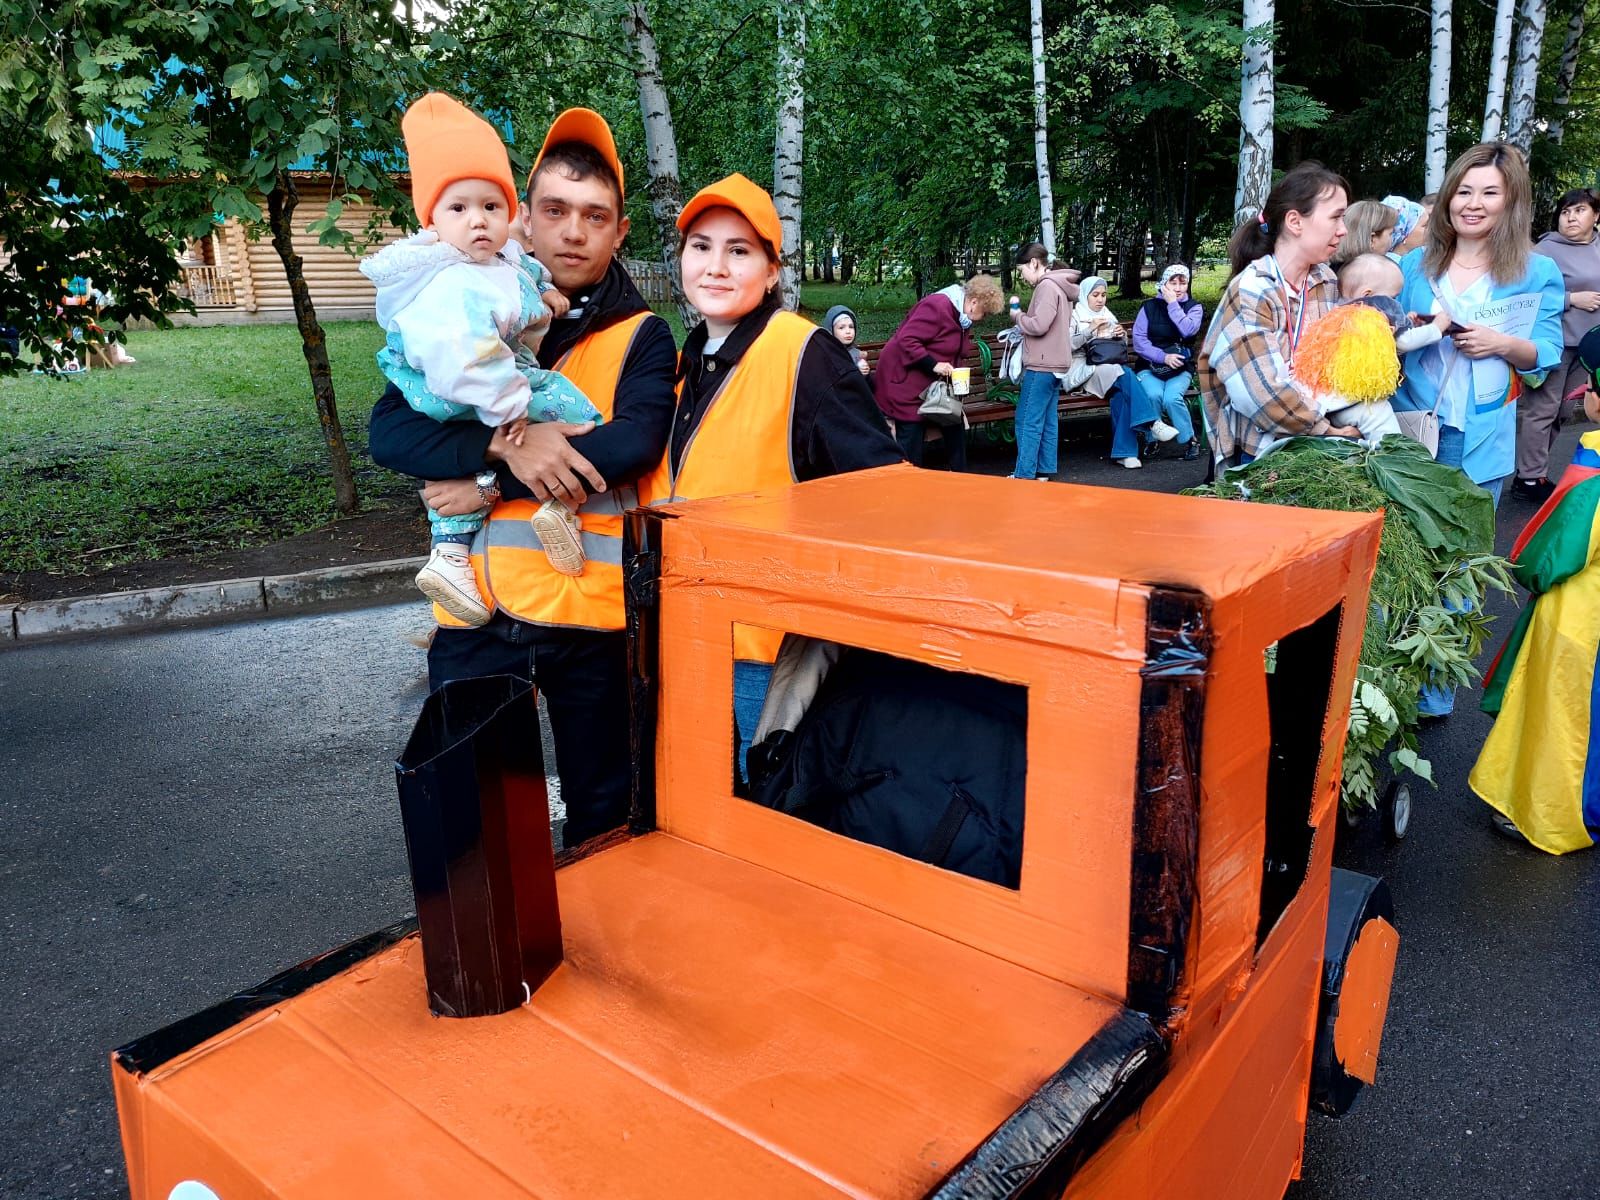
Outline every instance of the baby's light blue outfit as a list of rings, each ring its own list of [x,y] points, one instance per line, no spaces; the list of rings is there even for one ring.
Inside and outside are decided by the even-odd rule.
[[[360,269],[377,287],[376,314],[387,341],[376,357],[380,368],[415,410],[440,421],[474,418],[493,428],[525,416],[530,422],[601,422],[601,413],[574,384],[557,372],[540,368],[534,355],[548,324],[549,310],[540,295],[552,287],[547,270],[512,240],[489,261],[481,263],[425,230],[364,259]],[[444,517],[430,509],[428,514],[433,541],[467,541],[481,527],[487,510],[463,516]]]

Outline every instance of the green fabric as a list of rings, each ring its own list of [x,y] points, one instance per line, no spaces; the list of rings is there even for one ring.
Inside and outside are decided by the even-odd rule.
[[[1483,695],[1480,702],[1480,710],[1495,716],[1499,713],[1503,703],[1504,693],[1531,623],[1538,597],[1533,595],[1522,607],[1516,622],[1505,643],[1492,664],[1491,672],[1485,683]]]
[[[1535,531],[1512,564],[1512,574],[1531,594],[1518,615],[1517,622],[1495,660],[1479,706],[1485,713],[1498,714],[1502,706],[1505,689],[1517,661],[1541,595],[1583,570],[1589,563],[1594,523],[1600,504],[1600,476],[1595,476],[1571,488]]]
[[[1529,539],[1513,562],[1513,574],[1521,584],[1536,595],[1545,592],[1574,575],[1588,564],[1596,510],[1600,507],[1600,476],[1594,476],[1572,487]]]

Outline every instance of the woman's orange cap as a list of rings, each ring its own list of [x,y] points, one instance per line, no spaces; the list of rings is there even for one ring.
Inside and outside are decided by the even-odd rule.
[[[500,135],[492,125],[450,96],[438,92],[426,94],[408,108],[401,122],[410,167],[413,201],[420,225],[429,225],[439,197],[450,184],[465,179],[484,179],[500,185],[513,212],[518,199],[507,153]]]
[[[782,244],[782,229],[771,194],[741,174],[735,173],[696,192],[681,211],[676,224],[680,232],[686,232],[697,217],[711,207],[728,207],[740,213],[752,226],[775,258],[779,257]]]

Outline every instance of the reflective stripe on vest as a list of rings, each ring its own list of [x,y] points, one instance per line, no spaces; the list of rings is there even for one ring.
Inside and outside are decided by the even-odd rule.
[[[529,520],[540,504],[531,498],[498,502],[471,545],[471,561],[485,602],[515,618],[535,624],[613,631],[625,628],[621,566],[623,513],[637,503],[635,488],[629,486],[592,496],[577,510],[586,560],[582,575],[566,576],[553,569]],[[612,420],[619,377],[638,332],[653,314],[645,311],[580,339],[555,367],[597,407],[604,421]],[[462,625],[435,605],[434,615],[441,625]]]
[[[651,504],[780,488],[796,482],[792,453],[792,424],[799,363],[810,337],[818,332],[817,326],[793,313],[778,312],[732,369],[687,442],[675,473],[671,468],[671,449],[640,490]],[[734,632],[734,654],[741,661],[774,662],[782,632],[739,626]]]

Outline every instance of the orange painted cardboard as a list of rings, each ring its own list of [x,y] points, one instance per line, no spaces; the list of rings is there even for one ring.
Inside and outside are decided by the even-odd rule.
[[[1350,1074],[1368,1084],[1375,1084],[1379,1048],[1399,944],[1399,934],[1388,922],[1378,918],[1364,926],[1346,962],[1338,1016],[1334,1028],[1334,1047],[1339,1060]]]
[[[1298,1168],[1310,1069],[1340,762],[1361,620],[1350,619],[1338,650],[1317,783],[1305,813],[1317,830],[1308,878],[1257,952],[1267,746],[1265,648],[1337,606],[1364,614],[1380,518],[923,472],[905,466],[805,484],[779,493],[673,505],[661,523],[656,829],[558,871],[566,960],[527,1007],[501,1017],[443,1023],[427,1016],[415,943],[407,941],[138,1077],[114,1067],[134,1197],[164,1198],[177,1179],[202,1178],[226,1197],[350,1194],[527,1196],[920,1195],[932,1189],[1094,1035],[1127,999],[1131,861],[1147,607],[1156,588],[1192,589],[1209,604],[1212,638],[1201,745],[1199,873],[1167,1076],[1070,1183],[1070,1196],[1279,1196]],[[1028,778],[1021,886],[1014,891],[919,864],[735,798],[731,778],[731,639],[738,623],[809,635],[1026,685]]]

